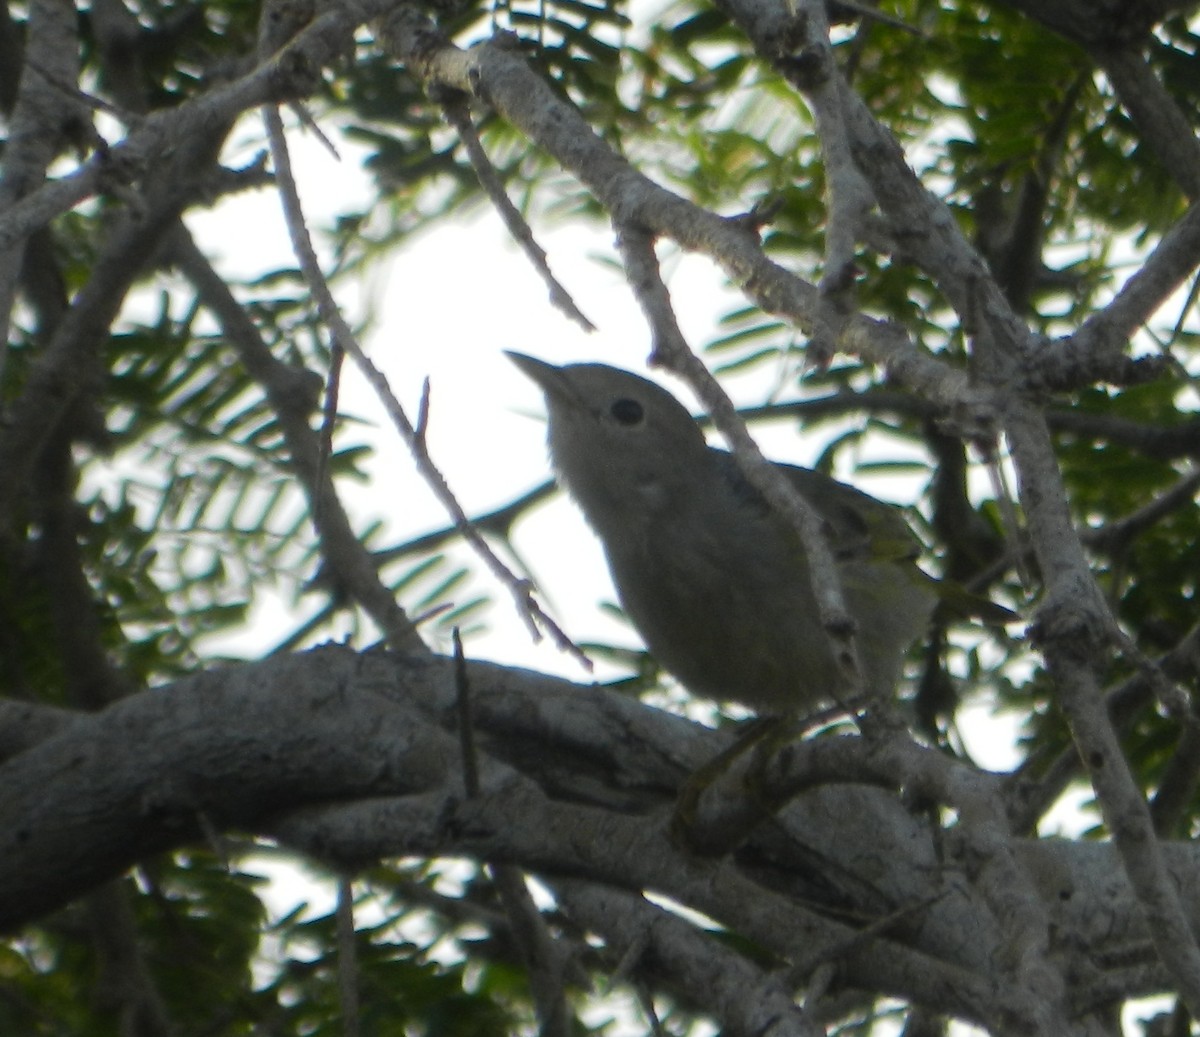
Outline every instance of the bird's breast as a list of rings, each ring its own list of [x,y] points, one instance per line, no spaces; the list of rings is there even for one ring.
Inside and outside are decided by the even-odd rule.
[[[719,517],[668,515],[633,532],[626,526],[621,537],[604,538],[609,566],[623,606],[654,656],[694,693],[714,699],[740,701],[759,710],[777,712],[815,696],[809,686],[833,679],[832,659],[822,640],[812,634],[815,610],[805,564],[778,530],[749,513],[733,528]]]

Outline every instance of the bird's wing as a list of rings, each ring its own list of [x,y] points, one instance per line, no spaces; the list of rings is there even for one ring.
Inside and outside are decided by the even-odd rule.
[[[790,465],[780,465],[794,487],[818,512],[826,524],[832,547],[839,557],[867,559],[877,561],[911,561],[919,556],[920,544],[900,510],[817,471]]]
[[[838,558],[843,560],[912,561],[919,555],[920,545],[900,510],[815,470],[784,464],[776,464],[804,499],[821,517],[831,547]],[[732,454],[714,449],[722,473],[746,505],[766,515],[770,510],[769,502],[744,478]]]

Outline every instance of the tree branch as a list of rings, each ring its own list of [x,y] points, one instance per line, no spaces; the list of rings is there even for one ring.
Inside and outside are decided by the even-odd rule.
[[[199,837],[201,812],[220,828],[254,825],[287,805],[339,797],[415,791],[440,781],[453,743],[370,690],[352,687],[357,656],[342,648],[217,671],[122,700],[100,713],[82,717],[51,738],[8,760],[0,769],[6,792],[0,811],[8,825],[0,833],[0,928],[11,929],[123,871],[137,859]]]
[[[1146,48],[1151,38],[1143,35],[1136,43],[1117,46],[1094,45],[1090,52],[1104,71],[1136,126],[1139,138],[1151,148],[1186,195],[1193,201],[1200,200],[1200,149],[1191,120],[1185,115],[1147,61]]]
[[[409,450],[421,475],[452,518],[459,534],[511,595],[518,614],[525,622],[532,636],[537,640],[543,630],[549,633],[556,646],[570,653],[588,670],[593,664],[537,601],[531,581],[517,576],[499,557],[476,529],[428,452],[423,418],[414,426],[382,373],[368,357],[340,312],[316,256],[303,215],[278,112],[269,106],[264,113],[288,229],[300,267],[317,303],[318,311],[340,349],[350,356],[373,389]],[[410,634],[410,630],[401,628],[393,647],[400,648]],[[426,416],[428,385],[422,411]]]
[[[715,1014],[727,1032],[775,1037],[817,1037],[825,1032],[807,1012],[797,1007],[792,994],[776,974],[752,962],[718,940],[636,894],[575,879],[559,878],[549,882],[565,913],[584,928],[602,935],[612,963],[620,962],[615,979],[622,979],[622,969],[636,968],[640,975],[648,973],[682,996],[686,1002]]]
[[[17,97],[5,142],[3,175],[0,179],[0,214],[10,209],[44,183],[47,169],[69,139],[72,129],[78,134],[88,125],[86,109],[70,100],[51,82],[53,78],[76,84],[80,68],[75,15],[71,7],[48,0],[30,3],[28,26],[20,68]],[[10,342],[10,323],[17,286],[26,258],[26,239],[40,228],[28,227],[25,233],[0,246],[0,342]],[[0,381],[4,373],[7,349],[0,349]]]
[[[482,98],[586,185],[610,214],[617,228],[640,227],[652,236],[668,237],[687,249],[707,255],[765,312],[786,316],[818,344],[834,342],[840,330],[843,348],[852,349],[871,341],[874,361],[890,368],[899,346],[898,334],[876,335],[882,323],[857,315],[844,317],[815,287],[766,257],[754,228],[741,219],[724,219],[651,182],[594,133],[579,111],[552,90],[500,36],[463,52],[441,36],[423,16],[408,8],[399,8],[380,25],[380,39],[425,83],[460,90]],[[973,407],[981,393],[969,390],[961,376],[926,353],[922,364],[940,370],[944,379],[926,378],[940,386],[942,405]],[[911,365],[911,358],[898,356],[896,361]]]
[[[195,287],[200,302],[210,309],[247,370],[263,388],[280,423],[294,470],[307,498],[309,512],[320,539],[321,553],[333,577],[335,599],[348,592],[395,644],[419,651],[421,638],[378,575],[379,564],[359,540],[342,505],[327,469],[322,466],[319,436],[310,425],[321,383],[316,374],[275,359],[244,309],[181,224],[171,240],[172,256]]]
[[[1148,807],[1134,780],[1110,721],[1093,672],[1115,625],[1092,578],[1068,513],[1065,494],[1043,422],[1031,405],[1013,403],[1008,410],[1006,425],[1037,556],[1047,588],[1046,599],[1039,612],[1036,636],[1044,654],[1081,758],[1086,765],[1106,823],[1115,841],[1129,880],[1148,916],[1156,948],[1193,1014],[1200,1012],[1200,950],[1191,929],[1184,923],[1179,894],[1166,870]]]
[[[658,820],[688,772],[729,738],[612,693],[484,664],[471,664],[481,748],[481,798],[463,804],[453,723],[454,682],[450,661],[328,648],[230,668],[129,697],[99,713],[76,717],[0,766],[0,924],[7,928],[36,917],[118,873],[143,856],[202,838],[201,815],[215,832],[232,828],[273,833],[342,869],[390,855],[464,855],[541,872],[551,881],[572,875],[631,890],[652,889],[724,922],[786,960],[809,969],[824,950],[845,982],[889,991],[964,1018],[1019,1019],[1033,1027],[1032,1006],[1014,1006],[994,968],[1008,946],[963,870],[972,868],[969,844],[950,840],[939,853],[927,824],[910,816],[895,795],[842,784],[818,784],[791,803],[736,856],[716,863],[688,856],[672,843]],[[1148,934],[1111,846],[1011,840],[1007,848],[1039,894],[1057,929],[1067,926],[1090,957]],[[1174,881],[1186,881],[1200,869],[1200,851],[1190,844],[1163,847]],[[812,745],[838,773],[862,773],[855,764],[835,762],[844,741],[835,737]],[[869,935],[833,918],[853,918],[861,926],[899,911],[909,916]],[[0,731],[24,707],[0,702]],[[966,789],[934,782],[960,806]],[[1186,903],[1181,923],[1200,918],[1200,903]]]
[[[586,331],[596,331],[595,326],[580,310],[567,291],[551,272],[546,253],[538,244],[529,225],[507,195],[497,173],[481,143],[463,95],[445,90],[442,105],[448,119],[457,131],[481,186],[484,190],[514,241],[525,254],[548,288],[551,304]]]

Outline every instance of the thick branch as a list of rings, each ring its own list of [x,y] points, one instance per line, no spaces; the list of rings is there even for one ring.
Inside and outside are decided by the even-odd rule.
[[[1200,199],[1200,144],[1197,140],[1192,122],[1179,106],[1147,62],[1143,40],[1143,46],[1124,46],[1115,48],[1095,47],[1092,52],[1112,83],[1122,104],[1131,115],[1140,139],[1151,148],[1186,195],[1194,201]]]
[[[330,648],[229,668],[125,699],[100,713],[68,718],[50,714],[0,770],[0,926],[17,926],[98,885],[145,855],[233,827],[286,835],[292,843],[339,865],[353,866],[381,854],[467,855],[560,876],[574,873],[628,889],[654,889],[720,919],[798,966],[801,983],[817,952],[845,965],[845,980],[896,991],[954,1012],[1005,1012],[1009,996],[987,985],[1004,945],[954,852],[939,855],[927,825],[908,814],[896,796],[844,784],[821,785],[794,802],[741,854],[717,863],[684,855],[656,822],[687,773],[729,740],[725,736],[611,693],[482,663],[471,665],[481,756],[481,800],[463,805],[457,739],[447,730],[455,689],[449,661]],[[1084,947],[1090,959],[1148,934],[1111,847],[1010,842],[1069,948]],[[1167,849],[1172,880],[1196,889],[1197,850],[1183,843]],[[869,934],[830,920],[839,916],[879,922]],[[29,709],[0,703],[0,731]],[[1200,918],[1200,902],[1189,896],[1182,904],[1181,920]],[[853,781],[859,768],[831,763]],[[838,747],[820,745],[827,761]]]
[[[1005,998],[989,981],[950,964],[873,941],[859,943],[854,930],[821,917],[745,878],[731,863],[701,860],[679,853],[660,824],[549,800],[534,787],[508,782],[490,794],[447,811],[446,801],[438,795],[356,803],[345,808],[305,810],[280,821],[275,830],[280,837],[321,855],[331,846],[352,847],[354,853],[370,857],[415,852],[435,856],[465,852],[474,857],[508,861],[551,874],[589,878],[631,889],[655,889],[708,914],[780,955],[812,970],[826,956],[844,957],[848,978],[876,990],[889,990],[970,1019],[999,1010]],[[1015,1018],[1025,1015],[1017,1006],[1011,1005]]]
[[[1178,891],[1167,872],[1147,804],[1138,789],[1106,711],[1094,670],[1116,627],[1093,580],[1072,524],[1044,422],[1031,405],[1014,403],[1008,410],[1006,425],[1037,556],[1047,588],[1046,601],[1039,612],[1039,637],[1079,754],[1087,766],[1107,826],[1112,833],[1127,874],[1149,921],[1157,949],[1193,1013],[1200,1011],[1200,953],[1193,932],[1184,921]]]
[[[357,656],[339,648],[215,672],[128,698],[102,712],[79,719],[54,737],[10,759],[0,770],[5,795],[0,810],[0,930],[31,920],[129,867],[138,858],[195,839],[204,828],[254,827],[271,813],[295,805],[351,796],[414,791],[439,780],[453,743],[407,718],[405,711],[366,689],[347,690]]]

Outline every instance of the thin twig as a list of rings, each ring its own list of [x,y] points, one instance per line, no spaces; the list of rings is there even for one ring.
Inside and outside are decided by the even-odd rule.
[[[1163,771],[1150,807],[1156,832],[1163,837],[1173,836],[1184,821],[1190,821],[1190,813],[1200,781],[1200,725],[1193,716],[1186,716],[1176,747]],[[1180,836],[1186,838],[1189,833],[1180,831]]]
[[[790,486],[773,464],[763,456],[727,394],[687,344],[673,312],[669,293],[663,281],[650,235],[640,228],[625,226],[616,239],[630,282],[651,327],[653,339],[651,363],[661,365],[683,377],[696,392],[715,424],[730,445],[745,476],[797,532],[804,547],[822,624],[829,638],[850,701],[860,701],[865,689],[855,636],[855,624],[847,609],[835,560],[821,528],[821,520],[812,507]]]
[[[1092,548],[1115,553],[1121,550],[1133,539],[1178,509],[1192,503],[1200,490],[1200,468],[1184,475],[1171,487],[1140,508],[1115,521],[1093,530],[1084,530],[1081,534],[1081,539]]]
[[[277,108],[264,105],[263,112],[286,221],[294,250],[306,281],[316,301],[319,314],[329,328],[334,340],[354,361],[383,404],[395,427],[409,448],[419,471],[452,518],[460,534],[476,552],[496,578],[510,591],[518,611],[536,640],[545,629],[559,648],[570,653],[589,671],[592,665],[583,652],[537,603],[531,582],[516,575],[498,557],[474,526],[432,459],[382,372],[368,358],[339,310],[322,271],[306,226],[280,117]]]
[[[1006,472],[997,455],[995,439],[977,439],[972,443],[982,459],[1001,518],[1001,522],[1010,549],[1005,552],[1005,562],[1010,561],[1025,592],[1031,595],[1034,583],[1028,564],[1028,552],[1022,548],[1026,540],[1015,505],[1015,494],[1010,487]]]
[[[833,71],[835,67],[824,1],[799,0],[800,17],[797,24],[802,25],[805,34],[800,55],[792,60],[806,64],[808,71],[795,79],[803,82],[805,96],[813,112],[826,175],[827,213],[825,239],[824,273],[819,286],[822,292],[834,302],[835,308],[850,308],[855,280],[855,248],[863,221],[874,204],[873,192],[854,162],[841,107],[840,93]],[[813,358],[818,367],[827,364],[831,357],[818,355]]]
[[[137,126],[141,119],[141,115],[126,109],[103,98],[83,90],[74,83],[66,80],[34,59],[26,58],[25,65],[39,75],[51,85],[72,100],[79,102],[92,109],[105,112],[127,126]],[[99,147],[106,147],[107,143],[89,123],[86,128],[90,144]]]
[[[634,987],[639,1005],[650,1027],[651,1037],[663,1037],[665,1032],[653,1001],[653,994],[645,985],[638,983]]]
[[[339,990],[342,1012],[342,1030],[344,1037],[360,1037],[360,1015],[358,985],[358,969],[353,896],[353,884],[350,875],[341,875],[337,885],[336,924],[338,951],[337,965]]]
[[[430,380],[427,376],[423,381],[421,394],[418,405],[418,409],[414,432],[417,441],[424,447],[426,443],[426,438],[428,426],[431,386]]]
[[[467,799],[476,798],[479,794],[480,788],[469,683],[466,667],[464,651],[459,629],[456,625],[452,631],[456,702],[464,791]]]
[[[462,95],[457,92],[442,90],[442,106],[448,119],[458,132],[480,184],[492,202],[513,239],[520,247],[547,285],[551,303],[587,331],[596,331],[595,326],[580,310],[567,291],[554,276],[550,269],[546,252],[538,245],[529,226],[507,195],[496,170],[483,148]]]
[[[345,356],[345,352],[338,342],[332,341],[330,349],[330,361],[326,379],[319,444],[316,480],[316,485],[325,485],[333,448],[333,437],[337,419],[341,377]],[[317,497],[318,509],[322,504],[322,497]],[[317,519],[319,524],[321,517],[318,513]]]
[[[876,8],[865,4],[858,3],[853,0],[837,0],[837,6],[854,12],[867,22],[875,21],[904,31],[922,40],[928,41],[932,37],[926,32],[900,19],[880,11]]]
[[[332,140],[325,134],[302,102],[298,101],[292,101],[289,106],[304,128],[312,132],[318,141],[336,161],[341,161],[341,156]]]
[[[510,864],[489,861],[486,865],[491,875],[513,937],[527,972],[540,1024],[539,1033],[544,1037],[567,1037],[570,1031],[569,1018],[563,985],[566,949],[558,945],[547,929],[544,918],[533,901],[521,870]],[[452,632],[457,711],[464,790],[467,799],[478,799],[481,791],[471,704],[471,689],[460,632],[456,626]]]

